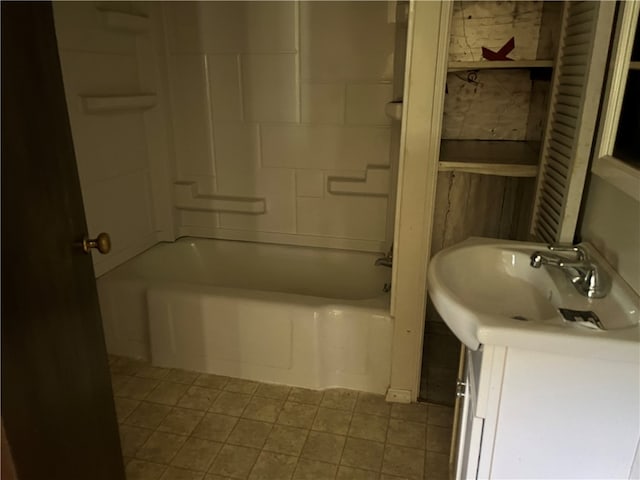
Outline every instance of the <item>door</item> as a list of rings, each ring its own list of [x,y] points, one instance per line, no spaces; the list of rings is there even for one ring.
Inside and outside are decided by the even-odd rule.
[[[107,359],[91,259],[79,246],[87,232],[57,51],[51,4],[2,2],[2,205],[2,307],[2,418],[18,478],[22,480],[39,479],[124,479],[124,473]]]

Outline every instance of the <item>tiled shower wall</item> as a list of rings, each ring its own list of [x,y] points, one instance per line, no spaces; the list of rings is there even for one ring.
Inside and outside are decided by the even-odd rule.
[[[385,104],[392,100],[392,88],[395,15],[386,2],[172,2],[163,4],[176,162],[175,205],[178,210],[178,234],[381,251],[389,245],[392,233],[387,230],[387,215],[394,215],[388,198],[395,182],[389,170],[390,124],[384,113]]]

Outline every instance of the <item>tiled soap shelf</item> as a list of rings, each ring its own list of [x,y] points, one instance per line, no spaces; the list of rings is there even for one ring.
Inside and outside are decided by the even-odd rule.
[[[439,171],[457,171],[469,173],[515,177],[536,177],[538,170],[538,144],[534,142],[520,141],[452,140],[443,140],[441,144]]]
[[[134,95],[85,95],[81,96],[83,107],[85,113],[94,114],[104,113],[116,111],[133,110],[145,110],[151,108],[157,104],[157,98],[155,94],[138,94]]]
[[[328,177],[327,181],[329,193],[334,194],[368,196],[387,196],[389,192],[389,167],[367,167],[365,178],[337,177]]]
[[[175,200],[177,209],[192,210],[211,211],[237,213],[256,214],[262,214],[266,213],[266,202],[264,198],[258,198],[226,196],[202,194],[198,193],[196,182],[175,182],[174,187]]]
[[[101,10],[100,12],[104,20],[104,23],[107,29],[133,33],[139,33],[146,32],[149,28],[149,21],[148,17],[130,13],[107,10]]]

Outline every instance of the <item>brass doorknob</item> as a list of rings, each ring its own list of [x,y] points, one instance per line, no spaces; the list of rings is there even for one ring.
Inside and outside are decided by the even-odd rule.
[[[111,248],[111,243],[110,238],[108,234],[102,231],[95,239],[91,239],[85,238],[82,242],[83,249],[85,253],[90,253],[91,248],[95,248],[102,254],[108,254]]]

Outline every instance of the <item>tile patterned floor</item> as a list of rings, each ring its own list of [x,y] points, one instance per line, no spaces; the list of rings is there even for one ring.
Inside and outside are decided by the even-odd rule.
[[[389,404],[382,396],[342,389],[319,391],[261,383],[188,371],[158,368],[121,357],[110,357],[116,408],[128,480],[211,480],[234,479],[267,480],[322,480],[326,479],[355,480],[446,479],[452,417],[452,408],[426,404]]]

